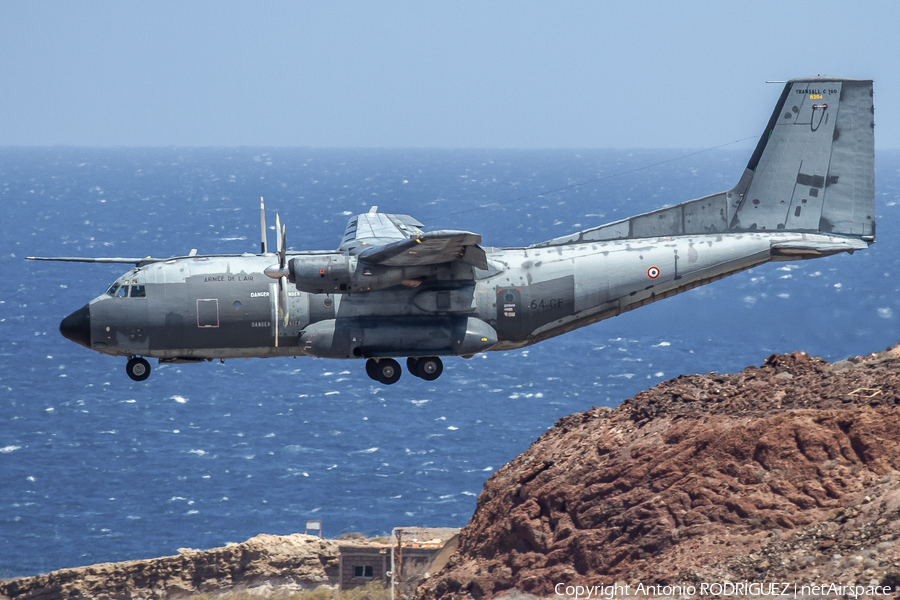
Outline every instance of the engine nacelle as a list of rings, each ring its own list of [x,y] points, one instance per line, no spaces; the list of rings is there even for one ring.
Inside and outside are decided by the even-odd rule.
[[[311,293],[343,294],[382,290],[408,282],[418,283],[416,278],[423,278],[436,272],[445,266],[430,265],[414,267],[388,267],[367,264],[352,256],[335,253],[327,254],[303,256],[292,258],[289,263],[290,273],[289,279],[301,291]]]
[[[375,320],[360,318],[331,319],[313,323],[302,332],[300,341],[303,352],[308,355],[329,358],[345,358],[423,356],[472,355],[486,350],[498,342],[496,331],[488,324],[474,317],[422,317],[386,318]]]
[[[289,263],[290,279],[296,286],[298,290],[310,293],[347,293],[350,289],[352,276],[356,269],[356,259],[339,253],[333,254],[315,255],[292,258]]]

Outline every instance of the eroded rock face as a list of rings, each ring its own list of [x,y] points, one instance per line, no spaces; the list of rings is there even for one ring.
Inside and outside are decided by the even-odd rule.
[[[288,536],[259,535],[243,543],[205,551],[185,549],[179,550],[179,555],[153,559],[111,563],[61,570],[36,576],[0,582],[0,593],[14,600],[55,600],[73,598],[155,600],[264,584],[293,585],[299,588],[310,588],[336,579],[338,572],[338,542],[294,533]]]
[[[541,596],[552,596],[555,584],[608,585],[617,582],[655,584],[732,579],[759,581],[781,577],[794,581],[840,575],[846,581],[900,582],[893,541],[900,532],[900,408],[900,356],[895,349],[878,355],[832,364],[804,354],[773,355],[759,368],[751,367],[738,374],[681,376],[635,396],[614,410],[596,409],[561,419],[525,452],[488,479],[470,524],[461,532],[459,549],[442,572],[418,588],[420,600],[491,597],[513,589]]]

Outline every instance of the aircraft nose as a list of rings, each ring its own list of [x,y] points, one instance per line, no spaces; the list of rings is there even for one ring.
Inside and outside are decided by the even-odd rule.
[[[66,317],[61,321],[59,329],[62,336],[74,342],[86,347],[90,348],[91,342],[90,313],[90,305],[86,305]]]

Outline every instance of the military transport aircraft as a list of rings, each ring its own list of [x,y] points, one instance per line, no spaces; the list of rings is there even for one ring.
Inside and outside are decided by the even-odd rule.
[[[31,259],[135,264],[101,295],[62,320],[59,332],[70,340],[103,354],[128,357],[126,373],[137,382],[150,376],[149,356],[167,364],[242,357],[308,356],[365,360],[367,375],[384,384],[394,384],[402,374],[397,358],[405,357],[408,372],[427,381],[440,377],[443,357],[520,348],[605,319],[769,261],[808,259],[867,248],[875,240],[873,87],[871,81],[820,77],[788,81],[739,182],[732,189],[522,248],[483,247],[479,234],[455,230],[422,231],[423,225],[410,216],[377,212],[377,207],[351,218],[336,251],[286,252],[286,230],[277,219],[277,252],[267,252],[264,208],[261,202],[261,254],[184,256],[169,258],[35,258]]]

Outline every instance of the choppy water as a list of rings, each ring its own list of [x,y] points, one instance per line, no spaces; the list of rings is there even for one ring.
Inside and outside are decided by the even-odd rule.
[[[213,547],[262,533],[301,532],[307,519],[320,519],[329,538],[351,530],[380,535],[399,525],[463,526],[468,520],[484,481],[562,416],[598,405],[614,406],[634,393],[681,373],[738,370],[775,352],[802,350],[833,360],[878,350],[898,341],[898,203],[900,199],[900,152],[878,153],[876,184],[878,243],[865,252],[807,262],[770,264],[521,351],[445,361],[445,375],[433,383],[406,376],[387,388],[368,380],[360,362],[302,358],[238,360],[209,364],[156,366],[149,381],[135,384],[124,374],[124,361],[95,354],[58,336],[59,320],[104,290],[124,269],[120,266],[26,262],[26,255],[133,256],[258,251],[258,196],[288,224],[288,245],[295,249],[335,248],[349,216],[377,204],[382,212],[411,213],[431,229],[450,228],[481,232],[486,245],[523,245],[731,187],[742,170],[750,151],[715,151],[678,159],[689,151],[414,151],[263,149],[214,150],[194,149],[101,150],[53,149],[0,149],[0,368],[0,576],[17,576],[91,563],[172,554],[179,547]]]

